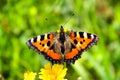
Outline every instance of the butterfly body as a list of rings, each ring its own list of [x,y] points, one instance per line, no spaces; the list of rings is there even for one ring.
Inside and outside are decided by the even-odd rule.
[[[43,54],[47,60],[51,61],[53,64],[58,63],[62,63],[64,62],[69,63],[73,63],[79,58],[80,58],[83,51],[88,49],[88,48],[94,44],[96,44],[98,40],[98,37],[96,35],[84,32],[67,31],[66,32],[62,26],[61,27],[59,32],[52,32],[47,34],[36,36],[38,37],[31,38],[31,39],[27,41],[27,45],[31,48],[38,52],[39,53]]]

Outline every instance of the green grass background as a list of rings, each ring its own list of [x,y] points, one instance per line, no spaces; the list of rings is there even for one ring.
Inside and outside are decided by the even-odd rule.
[[[91,48],[86,52],[83,52],[82,58],[79,59],[76,63],[72,65],[68,65],[68,69],[66,77],[69,80],[76,80],[80,77],[82,77],[82,80],[120,80],[120,1],[118,0],[0,0],[0,79],[5,80],[23,80],[23,75],[25,71],[28,71],[39,72],[40,68],[41,68],[46,64],[47,60],[45,60],[43,56],[36,53],[35,51],[28,49],[27,45],[25,44],[27,40],[35,36],[46,33],[58,30],[62,24],[67,30],[83,31],[88,32],[96,34],[99,38],[98,45]],[[74,13],[74,16],[71,15]]]

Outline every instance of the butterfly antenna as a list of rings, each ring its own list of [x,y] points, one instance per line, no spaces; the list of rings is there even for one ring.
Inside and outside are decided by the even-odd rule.
[[[75,14],[73,12],[70,17],[69,16],[68,20],[62,25],[65,26]],[[61,25],[61,27],[62,27],[62,26]]]

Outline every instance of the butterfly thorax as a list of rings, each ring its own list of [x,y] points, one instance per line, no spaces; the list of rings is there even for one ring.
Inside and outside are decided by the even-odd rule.
[[[61,27],[60,31],[59,40],[63,45],[65,41],[65,33],[62,27]]]

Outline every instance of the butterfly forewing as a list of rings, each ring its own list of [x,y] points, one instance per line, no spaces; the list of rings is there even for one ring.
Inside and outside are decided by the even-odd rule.
[[[98,39],[96,35],[84,32],[73,32],[73,30],[70,34],[72,46],[70,47],[72,48],[71,51],[65,54],[65,61],[69,63],[74,63],[76,59],[77,60],[80,56],[81,58],[81,55],[83,51],[88,49],[88,48],[94,44],[96,44],[96,43]]]
[[[54,52],[54,51],[51,47],[53,46],[51,45],[54,41],[53,42],[54,34],[53,33],[49,33],[51,34],[40,35],[29,40],[28,39],[27,45],[31,48],[38,52],[39,53],[43,54],[47,60],[49,60],[55,63],[58,63],[56,62],[60,63],[62,59],[62,56],[59,54]]]

